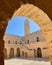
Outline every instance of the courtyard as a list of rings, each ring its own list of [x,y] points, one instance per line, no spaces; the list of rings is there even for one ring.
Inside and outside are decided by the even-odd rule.
[[[32,58],[34,59],[30,58],[26,59],[28,58],[14,58],[12,59],[8,59],[4,61],[5,63],[5,65],[50,65],[50,61],[48,59],[44,59],[38,58],[40,59],[36,58]]]

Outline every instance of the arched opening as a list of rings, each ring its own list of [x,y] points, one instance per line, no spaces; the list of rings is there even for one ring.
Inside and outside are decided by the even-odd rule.
[[[22,57],[24,57],[24,51],[22,51]]]
[[[26,12],[24,12],[22,10],[20,12],[23,12],[23,13],[19,13],[19,9],[17,12],[14,16],[19,16],[20,15],[20,16],[25,16],[31,18],[32,20],[36,21],[40,26],[42,29],[45,35],[46,34],[46,36],[45,36],[49,43],[50,42],[50,39],[51,37],[49,36],[50,34],[47,33],[47,27],[49,30],[50,28],[48,28],[49,26],[48,24],[49,24],[50,20],[49,17],[44,12],[42,12],[42,10],[40,10],[39,8],[32,6],[33,9],[32,9],[33,11],[30,10],[31,8],[27,10]],[[32,12],[29,12],[27,13],[27,11],[29,11],[30,10]],[[34,15],[34,12],[35,12],[35,15]],[[29,5],[30,8],[31,6]],[[48,36],[48,39],[47,39]],[[35,11],[35,10],[37,10]],[[28,14],[28,13],[30,13]],[[24,6],[25,7],[25,6]],[[23,8],[22,8],[23,9]],[[33,10],[34,9],[34,10]],[[34,12],[33,12],[34,11]],[[27,13],[27,14],[26,14]],[[44,16],[45,15],[45,16]],[[45,26],[44,25],[45,25]],[[47,25],[47,26],[46,25]]]
[[[17,55],[15,56],[20,57],[20,48],[17,48],[17,52],[16,53]]]
[[[10,51],[10,56],[8,57],[13,58],[14,58],[14,48],[11,48]]]
[[[7,50],[8,49],[4,48],[4,57],[6,60],[7,56]]]
[[[41,48],[38,48],[37,51],[37,57],[39,58],[43,57],[42,56]]]
[[[51,36],[52,34],[47,34],[50,33],[51,33],[51,27],[52,29],[51,20],[50,19],[44,11],[37,7],[31,4],[30,4],[26,3],[28,4],[22,5],[21,6],[17,11],[16,9],[13,15],[13,17],[18,16],[24,16],[29,18],[33,20],[33,21],[37,21],[36,22],[41,28],[44,34],[45,34],[46,42],[48,45],[48,47],[50,42],[51,44],[51,39],[52,37]],[[38,40],[37,40],[38,42],[40,41]],[[27,8],[29,9],[26,9]],[[24,10],[25,10],[25,11],[24,12]],[[51,52],[50,53],[51,55]]]
[[[14,17],[10,20],[9,21],[8,26],[7,26],[5,34],[13,35],[23,37],[33,33],[39,31],[41,29],[39,25],[34,21],[30,18],[23,16],[16,16]],[[26,42],[29,43],[30,43],[29,39],[27,39]],[[20,44],[22,44],[22,41],[24,40],[20,40]],[[20,21],[21,21],[21,22],[20,23]],[[11,23],[12,23],[12,24],[11,25]],[[15,24],[15,25],[14,26],[14,24]],[[12,30],[11,31],[11,29],[12,29]]]

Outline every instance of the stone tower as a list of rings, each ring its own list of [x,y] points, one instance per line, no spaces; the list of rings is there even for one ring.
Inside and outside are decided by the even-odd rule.
[[[24,26],[25,36],[30,34],[30,26],[28,20],[26,20],[24,24]]]

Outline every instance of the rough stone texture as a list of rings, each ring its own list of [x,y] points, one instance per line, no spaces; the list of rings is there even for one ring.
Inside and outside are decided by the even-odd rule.
[[[42,32],[43,31],[39,31],[35,32],[23,37],[16,36],[7,34],[4,35],[5,46],[4,51],[5,49],[4,56],[6,58],[11,58],[10,56],[10,54],[12,57],[13,55],[12,59],[14,57],[17,58],[18,58],[17,55],[18,55],[17,50],[18,52],[17,48],[21,49],[19,51],[21,52],[19,53],[20,55],[20,59],[21,57],[24,58],[24,57],[27,58],[32,58],[30,57],[34,58],[38,57],[37,53],[37,49],[40,48],[41,50],[42,57],[40,58],[49,58],[48,45],[47,47],[46,41]],[[13,53],[14,52],[12,55],[10,53],[10,50],[12,52],[10,49],[13,48],[14,49]],[[39,42],[37,42],[37,37],[39,37]],[[25,57],[25,53],[27,53],[27,56]],[[29,40],[29,43],[26,41]],[[9,40],[10,42],[11,43],[8,42]],[[23,50],[24,54],[22,52]],[[16,42],[17,40],[17,44]],[[21,41],[21,45],[20,43]]]
[[[0,18],[4,19],[9,16],[10,17],[11,17],[14,11],[18,8],[19,8],[22,3],[29,3],[34,4],[34,5],[39,7],[41,9],[47,13],[51,20],[52,18],[52,13],[51,15],[52,11],[52,0],[14,0],[16,1],[12,0],[1,0],[0,3]],[[3,9],[4,9],[4,10],[3,11]]]
[[[4,43],[3,43],[3,36],[7,25],[7,23],[5,23],[6,21],[8,22],[7,19],[12,17],[12,15],[16,9],[17,10],[21,6],[22,3],[26,4],[25,3],[30,3],[30,4],[33,4],[38,7],[42,10],[50,17],[50,19],[52,20],[52,0],[20,0],[18,1],[18,0],[2,0],[0,1],[0,43],[2,43],[2,44],[0,44],[0,51],[3,51],[4,46],[3,45]],[[41,17],[43,18],[43,21],[44,19],[47,19],[46,21],[48,21],[42,25],[38,23],[41,27],[45,34],[46,35],[47,43],[49,44],[49,47],[51,47],[49,48],[49,52],[50,52],[50,59],[52,60],[52,53],[51,53],[52,51],[51,50],[52,50],[52,37],[51,36],[52,36],[52,21],[49,20],[49,18],[48,19],[45,16],[44,18],[42,17],[42,15],[40,15],[40,19]],[[0,57],[2,57],[0,58],[0,65],[3,65],[3,61],[5,61],[3,60],[4,57],[3,57],[3,55],[1,56],[1,54],[3,54],[3,52],[0,52]],[[1,22],[4,21],[4,25]],[[43,25],[45,25],[45,28],[43,28],[44,26]],[[51,61],[51,65],[52,65],[52,61]],[[39,20],[40,21],[40,20],[42,21],[41,19]],[[46,24],[48,24],[47,26]],[[40,14],[41,14],[41,13]],[[38,17],[39,18],[39,17]],[[35,18],[36,19],[36,18]],[[48,20],[49,20],[49,21]],[[37,21],[36,21],[37,22]],[[44,22],[45,22],[45,21]],[[2,42],[1,42],[2,41]]]

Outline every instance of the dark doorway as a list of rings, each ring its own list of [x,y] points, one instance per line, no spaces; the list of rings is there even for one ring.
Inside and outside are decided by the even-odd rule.
[[[20,48],[17,48],[17,57],[20,57]]]
[[[37,51],[37,57],[39,58],[43,57],[42,56],[41,48],[38,48]]]
[[[14,58],[14,48],[11,48],[10,51],[10,58]]]

